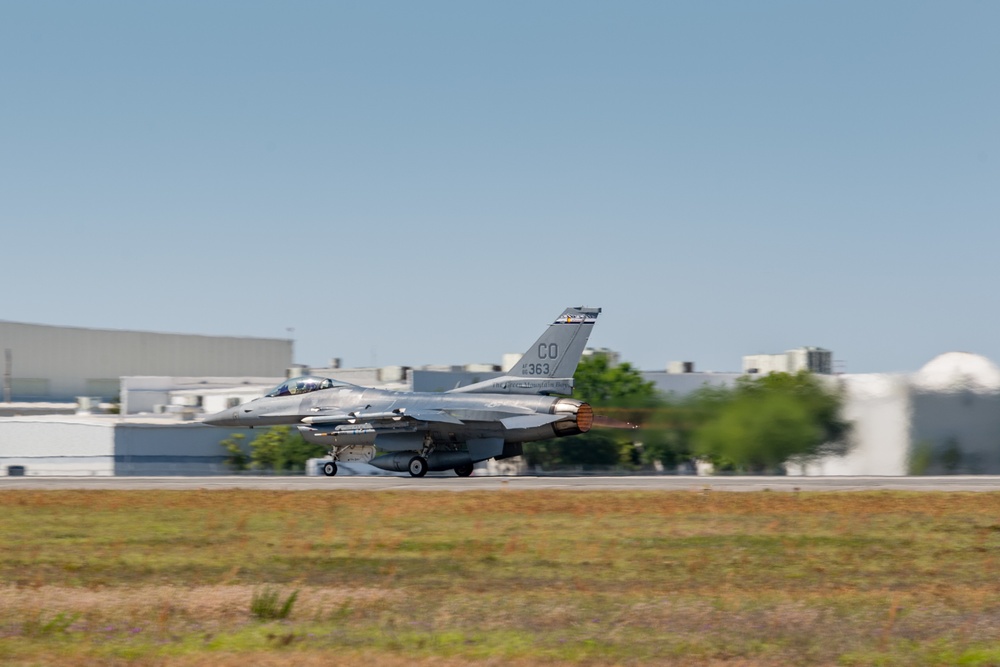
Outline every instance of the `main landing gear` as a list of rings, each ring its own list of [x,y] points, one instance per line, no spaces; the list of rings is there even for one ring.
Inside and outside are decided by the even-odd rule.
[[[325,476],[331,477],[337,475],[338,468],[335,461],[328,461],[323,464],[322,469]]]
[[[411,476],[416,477],[422,477],[426,475],[428,468],[427,460],[422,456],[414,456],[409,461],[408,466],[408,470]]]
[[[460,477],[469,477],[472,473],[475,466],[471,463],[458,466],[454,469],[455,473]]]

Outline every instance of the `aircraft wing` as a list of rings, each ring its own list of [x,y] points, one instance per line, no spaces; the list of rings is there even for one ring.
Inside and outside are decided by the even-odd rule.
[[[462,420],[443,411],[437,410],[420,410],[422,411],[406,412],[406,416],[416,420],[431,422],[449,423],[459,425],[465,424]]]

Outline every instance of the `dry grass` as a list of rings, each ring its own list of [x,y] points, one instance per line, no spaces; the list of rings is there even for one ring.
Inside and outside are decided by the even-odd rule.
[[[548,492],[418,493],[202,491],[196,492],[0,491],[0,534],[10,536],[0,554],[0,664],[224,665],[229,664],[597,664],[818,665],[1000,664],[1000,494],[890,493]],[[260,623],[250,615],[250,599],[264,586],[299,594],[288,621]]]

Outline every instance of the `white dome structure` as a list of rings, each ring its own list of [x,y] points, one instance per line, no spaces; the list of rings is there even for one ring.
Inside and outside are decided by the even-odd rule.
[[[963,352],[949,352],[936,357],[922,367],[913,377],[913,387],[918,390],[936,392],[953,392],[970,391],[980,393],[991,393],[1000,392],[1000,368],[992,361],[984,356]]]

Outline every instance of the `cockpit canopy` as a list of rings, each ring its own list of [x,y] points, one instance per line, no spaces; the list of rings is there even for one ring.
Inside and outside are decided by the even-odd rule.
[[[339,382],[328,378],[323,378],[312,376],[304,376],[287,380],[265,395],[268,397],[274,397],[304,394],[323,389],[327,389],[335,387],[348,386],[346,383]]]

